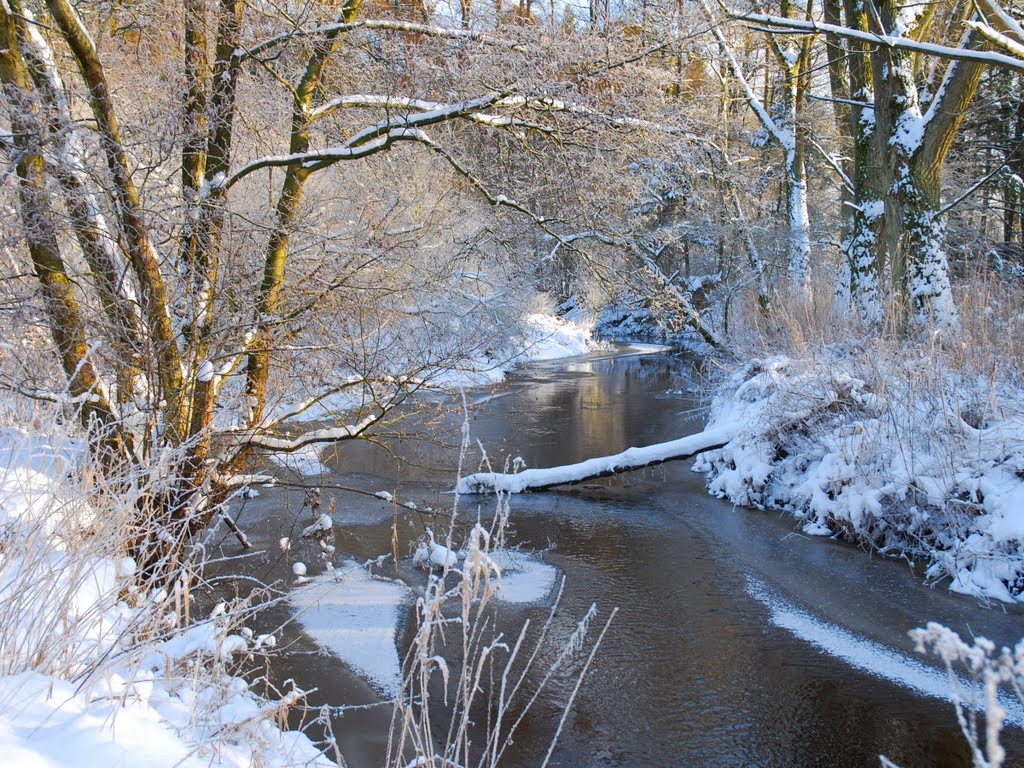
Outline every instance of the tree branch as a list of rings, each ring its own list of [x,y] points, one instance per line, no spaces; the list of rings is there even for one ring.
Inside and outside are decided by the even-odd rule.
[[[841,37],[874,44],[888,48],[906,50],[935,56],[943,58],[1001,66],[1019,72],[1024,72],[1024,60],[990,51],[977,51],[944,45],[919,42],[910,38],[857,30],[853,28],[814,21],[800,20],[762,14],[746,14],[729,11],[730,17],[760,25],[753,28],[766,32],[800,34],[831,34]]]

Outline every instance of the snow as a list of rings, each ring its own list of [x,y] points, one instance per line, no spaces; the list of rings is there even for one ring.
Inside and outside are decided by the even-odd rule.
[[[333,520],[330,515],[326,513],[322,513],[315,522],[308,526],[302,531],[301,536],[307,538],[322,533],[326,533],[333,530]]]
[[[728,445],[700,456],[694,468],[706,474],[709,492],[742,505],[786,510],[795,516],[806,534],[843,536],[889,551],[924,558],[929,580],[951,579],[949,589],[987,599],[1024,603],[1024,415],[1013,403],[1024,401],[1024,394],[946,370],[930,359],[860,359],[833,348],[819,360],[775,357],[754,361],[719,384],[709,427],[740,424]],[[979,408],[988,420],[974,428],[965,422]],[[988,408],[985,404],[999,401],[1003,396],[1012,407]]]
[[[319,447],[315,444],[307,444],[293,451],[285,453],[270,453],[269,456],[273,462],[302,476],[310,476],[323,474],[325,469],[320,456]]]
[[[412,593],[403,585],[370,576],[363,567],[353,561],[345,561],[337,568],[314,579],[307,585],[294,590],[288,596],[297,611],[296,617],[303,630],[320,645],[334,654],[368,682],[387,699],[398,695],[401,683],[401,664],[396,644],[396,640],[401,611]]]
[[[500,570],[500,578],[497,583],[496,597],[505,603],[526,604],[542,602],[548,598],[556,585],[558,570],[555,566],[542,560],[539,554],[519,550],[501,549],[488,553],[491,560]]]
[[[455,567],[458,563],[458,558],[455,552],[449,548],[435,541],[433,531],[428,528],[423,539],[417,547],[412,560],[414,566],[428,570],[436,568]]]
[[[631,468],[641,468],[649,465],[692,455],[726,443],[735,436],[738,430],[738,425],[726,423],[717,425],[712,429],[675,440],[643,447],[632,447],[612,456],[598,457],[573,464],[549,468],[527,469],[514,474],[487,472],[472,474],[461,478],[457,486],[457,493],[467,494],[495,491],[510,493],[519,493],[530,490],[577,482]]]
[[[281,768],[288,766],[331,766],[302,733],[278,731],[241,679],[225,677],[220,687],[196,691],[173,687],[157,673],[139,673],[128,679],[111,676],[107,691],[80,691],[73,683],[30,671],[0,678],[0,750],[5,768],[92,768],[130,766],[134,768],[206,768],[212,764],[241,767],[256,764]],[[193,743],[197,737],[211,738],[219,731],[234,733],[236,737],[211,747]],[[245,731],[251,718],[262,726],[250,734]]]
[[[565,319],[555,315],[536,312],[525,317],[524,351],[522,355],[523,359],[537,361],[579,355],[591,351],[595,346],[591,339],[590,324]]]
[[[895,649],[867,639],[817,617],[780,596],[758,579],[748,576],[746,582],[746,590],[749,595],[768,609],[770,622],[813,646],[819,651],[841,660],[864,673],[911,690],[921,695],[950,701],[953,691],[947,671],[931,666]],[[1024,727],[1024,706],[1018,701],[1004,695],[999,698],[1007,714],[1006,722]],[[973,692],[980,699],[980,688],[970,681],[960,680],[961,691]]]
[[[4,533],[4,556],[0,561],[0,612],[7,618],[0,630],[0,754],[5,768],[101,768],[126,765],[150,768],[263,765],[270,767],[330,765],[304,734],[279,730],[277,712],[299,698],[299,692],[288,693],[280,703],[252,695],[246,682],[223,671],[226,660],[252,652],[251,633],[233,634],[228,613],[221,606],[208,621],[177,630],[169,623],[160,596],[135,592],[137,608],[121,602],[138,567],[134,559],[121,555],[102,526],[108,518],[95,512],[71,472],[82,459],[79,442],[11,428],[0,429],[0,520]],[[262,638],[262,647],[274,644],[269,636]],[[84,525],[97,534],[82,533]]]
[[[601,344],[592,338],[592,322],[590,318],[578,318],[556,315],[549,307],[525,315],[519,333],[512,335],[506,348],[477,356],[459,370],[447,371],[433,379],[433,386],[451,389],[494,384],[504,380],[507,373],[519,365],[532,362],[582,355],[600,348]]]

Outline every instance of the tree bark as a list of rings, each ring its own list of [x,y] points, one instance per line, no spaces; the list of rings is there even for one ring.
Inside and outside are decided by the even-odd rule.
[[[47,6],[55,24],[71,51],[89,91],[91,111],[97,123],[101,146],[109,169],[119,221],[133,270],[140,287],[140,300],[158,363],[158,376],[162,398],[166,401],[163,427],[174,445],[180,443],[186,432],[183,422],[182,373],[180,355],[170,317],[167,292],[156,255],[152,246],[142,213],[139,195],[131,175],[112,95],[101,63],[91,38],[78,15],[67,0],[47,0]]]
[[[250,410],[249,427],[255,429],[262,423],[266,402],[267,385],[271,368],[271,350],[274,329],[285,279],[285,270],[291,233],[306,180],[312,171],[298,162],[288,166],[276,208],[274,229],[270,235],[256,310],[255,335],[250,347],[246,371],[246,394]],[[341,32],[333,31],[325,34],[316,44],[308,59],[302,76],[294,92],[289,154],[297,154],[308,151],[310,114],[315,94],[319,87],[327,61],[338,45]],[[352,22],[358,12],[360,0],[345,0],[337,18],[340,23]],[[244,450],[236,461],[243,461],[246,454]]]

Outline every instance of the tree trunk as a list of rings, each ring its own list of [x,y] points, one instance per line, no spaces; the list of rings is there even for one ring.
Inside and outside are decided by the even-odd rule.
[[[256,428],[262,423],[266,401],[266,392],[271,366],[270,352],[276,316],[285,279],[285,269],[290,237],[305,182],[312,171],[299,164],[294,164],[287,167],[281,193],[276,208],[276,220],[268,245],[263,278],[258,299],[255,332],[248,356],[246,374],[246,394],[251,411],[249,420],[250,428]],[[291,134],[289,153],[295,154],[307,151],[309,147],[309,112],[320,83],[328,59],[338,45],[340,31],[326,33],[310,54],[300,81],[294,92]],[[336,17],[343,24],[352,21],[358,12],[360,0],[346,0]],[[235,461],[245,460],[244,451]]]
[[[100,454],[105,463],[128,459],[131,447],[125,442],[107,392],[91,360],[82,314],[57,242],[57,226],[46,184],[43,159],[38,144],[46,135],[22,50],[23,15],[13,13],[0,6],[0,79],[10,110],[11,127],[18,159],[15,169],[19,184],[19,200],[24,232],[35,274],[41,286],[51,334],[68,381],[68,391],[84,425],[101,449]],[[13,11],[20,7],[12,2]]]
[[[178,444],[184,436],[182,374],[180,355],[170,317],[167,292],[156,255],[152,246],[142,212],[140,199],[131,174],[109,85],[91,37],[68,0],[47,0],[47,6],[56,26],[70,49],[89,92],[91,109],[98,126],[101,147],[106,158],[118,211],[118,216],[131,264],[140,288],[140,300],[158,362],[159,398],[165,399],[163,426],[172,444]]]

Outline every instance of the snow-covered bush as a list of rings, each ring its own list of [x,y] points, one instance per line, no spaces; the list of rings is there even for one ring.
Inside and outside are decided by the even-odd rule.
[[[819,298],[817,306],[784,301],[767,322],[750,313],[755,331],[740,342],[748,363],[727,369],[716,386],[711,423],[741,420],[743,433],[723,448],[704,456],[696,467],[707,474],[710,492],[740,504],[789,510],[802,522],[805,532],[838,536],[891,553],[923,558],[930,580],[952,578],[950,589],[989,598],[1024,602],[1024,387],[1021,364],[1024,359],[1024,315],[1012,290],[976,284],[961,300],[962,327],[956,336],[876,336],[832,310],[831,300]]]

